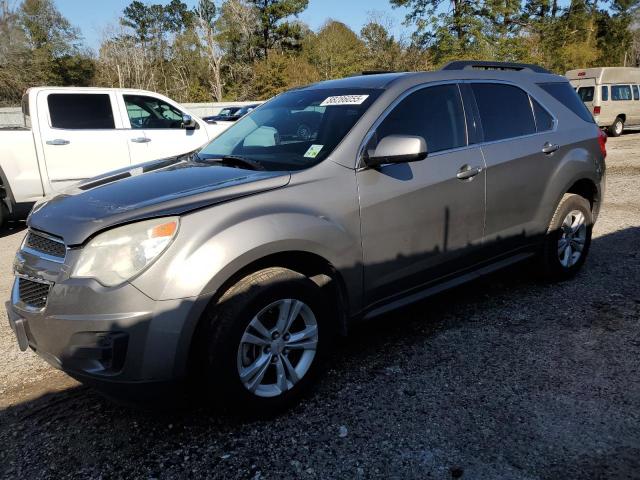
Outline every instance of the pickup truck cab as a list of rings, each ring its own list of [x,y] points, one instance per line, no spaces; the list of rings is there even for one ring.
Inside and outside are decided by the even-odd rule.
[[[24,127],[0,128],[0,197],[3,201],[0,207],[0,222],[8,213],[18,217],[26,215],[33,203],[45,196],[63,189],[72,184],[112,170],[156,159],[190,152],[204,145],[228,126],[222,125],[211,125],[191,114],[182,106],[168,98],[153,92],[135,89],[39,87],[29,89],[23,97],[22,108],[24,119]]]

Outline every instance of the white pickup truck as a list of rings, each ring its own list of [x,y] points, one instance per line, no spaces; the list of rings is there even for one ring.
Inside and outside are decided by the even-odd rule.
[[[140,90],[107,88],[40,87],[28,89],[23,98],[24,127],[0,128],[0,224],[9,214],[18,218],[25,216],[33,204],[41,198],[81,180],[112,170],[147,161],[186,153],[197,149],[226,129],[228,125],[210,125],[170,99],[156,93]]]

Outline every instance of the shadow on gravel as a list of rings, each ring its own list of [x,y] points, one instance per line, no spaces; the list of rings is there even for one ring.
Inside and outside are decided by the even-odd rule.
[[[306,402],[275,419],[249,422],[219,415],[205,408],[157,413],[145,412],[113,404],[84,386],[48,395],[0,411],[0,476],[154,477],[289,478],[452,478],[513,478],[637,478],[640,467],[640,257],[640,227],[632,227],[594,239],[586,266],[576,279],[556,285],[532,280],[531,264],[520,265],[355,327],[351,335],[336,346],[326,375]]]

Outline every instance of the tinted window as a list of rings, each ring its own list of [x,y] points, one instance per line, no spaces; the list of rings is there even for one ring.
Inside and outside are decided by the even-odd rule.
[[[560,82],[556,83],[549,83],[539,84],[540,87],[552,96],[558,101],[568,108],[585,121],[594,123],[592,115],[573,89],[568,82]]]
[[[48,95],[47,99],[51,122],[51,126],[55,128],[70,129],[114,129],[115,125],[109,95],[107,94],[68,94],[52,94]]]
[[[633,93],[633,99],[636,100],[640,100],[640,93],[638,87],[638,85],[632,85]]]
[[[553,127],[553,118],[535,99],[531,98],[531,102],[533,106],[537,131],[540,132],[551,130]]]
[[[183,127],[182,122],[182,112],[169,104],[159,99],[151,97],[136,95],[124,95],[124,99],[129,119],[131,124],[131,128],[160,129],[179,129]]]
[[[611,88],[611,96],[613,101],[618,101],[631,100],[632,96],[631,89],[629,85],[612,85]]]
[[[268,170],[299,170],[308,168],[324,160],[336,147],[380,94],[382,90],[358,88],[312,88],[294,90],[278,95],[250,114],[243,117],[204,147],[198,154],[201,161],[218,160],[228,156],[240,156],[258,163]]]
[[[423,137],[427,144],[427,148],[430,153],[458,147],[466,145],[466,135],[464,113],[459,92],[457,85],[440,85],[419,90],[411,94],[401,101],[385,118],[376,130],[376,134],[367,148],[374,149],[377,141],[389,135],[413,135]]]
[[[580,87],[578,90],[578,94],[582,101],[585,102],[592,102],[593,100],[595,88],[593,87]]]
[[[602,86],[601,89],[601,93],[602,101],[608,101],[609,99],[609,90],[608,86]]]
[[[518,87],[501,84],[479,84],[475,83],[470,85],[474,92],[480,115],[485,141],[492,141],[516,137],[537,132],[528,94]]]

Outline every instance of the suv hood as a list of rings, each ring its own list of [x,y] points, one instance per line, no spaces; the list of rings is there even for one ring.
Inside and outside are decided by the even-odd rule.
[[[116,225],[159,216],[184,214],[190,211],[230,200],[285,186],[290,180],[289,172],[252,171],[202,162],[189,161],[186,156],[151,162],[111,172],[82,182],[36,205],[26,221],[29,227],[61,237],[68,246],[81,244],[96,232]]]

